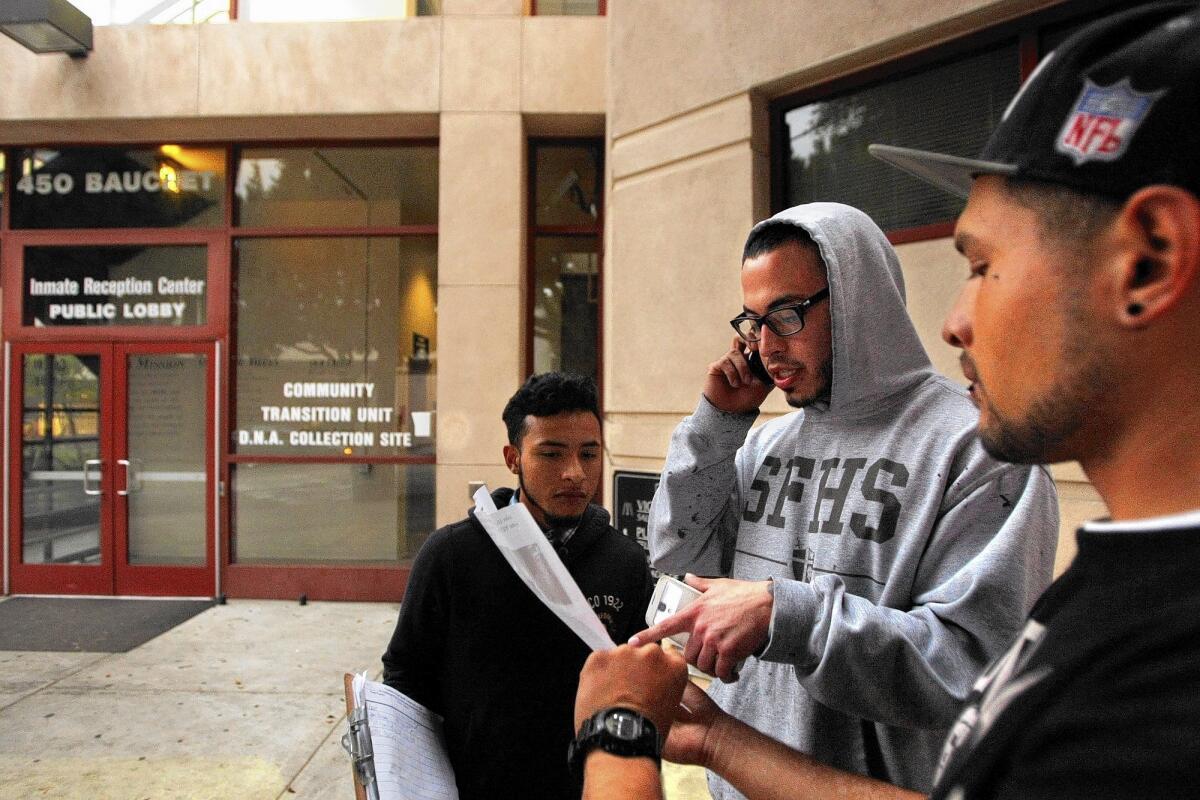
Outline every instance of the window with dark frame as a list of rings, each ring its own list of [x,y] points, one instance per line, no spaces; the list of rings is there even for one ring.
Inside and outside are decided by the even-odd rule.
[[[530,144],[530,220],[527,325],[527,365],[531,373],[559,370],[600,378],[600,301],[603,186],[602,140],[583,139],[575,140],[533,140]]]
[[[433,144],[374,147],[341,146],[242,148],[236,155],[232,350],[235,390],[231,452],[232,562],[242,564],[388,564],[410,560],[433,529],[434,504],[438,165],[437,147]],[[297,519],[328,535],[297,539],[292,533]]]
[[[431,141],[368,145],[330,144],[251,146],[196,144],[74,146],[42,145],[0,151],[0,236],[6,252],[22,253],[12,287],[21,301],[14,342],[28,344],[105,340],[206,342],[228,336],[228,383],[222,383],[222,442],[214,479],[228,481],[228,567],[222,587],[244,597],[248,585],[282,585],[295,567],[316,567],[302,579],[335,595],[341,582],[364,580],[372,597],[395,591],[395,569],[409,563],[434,526],[435,491],[438,145]],[[26,437],[70,426],[96,439],[75,416],[61,414],[23,425]],[[76,357],[64,353],[24,363],[20,378],[32,386],[31,370]],[[363,568],[327,575],[324,567]],[[130,387],[144,388],[131,368]]]
[[[225,149],[167,144],[156,147],[109,146],[18,149],[13,154],[14,171],[9,224],[13,230],[131,228],[209,228],[221,225],[224,218],[225,184]]]
[[[606,14],[607,0],[531,0],[531,14],[537,16],[602,16]]]
[[[952,220],[960,212],[963,202],[870,156],[866,148],[872,141],[968,156],[977,154],[1019,86],[1019,49],[1015,40],[992,48],[844,93],[781,110],[781,150],[784,207],[818,201],[835,201],[858,207],[871,216],[885,231],[903,231]]]
[[[874,141],[974,158],[983,146],[1024,78],[1040,58],[1080,27],[1120,6],[1113,2],[1100,9],[1078,2],[1039,17],[1021,29],[1008,25],[1009,38],[992,37],[990,43],[964,54],[961,44],[952,46],[958,52],[912,69],[897,71],[878,81],[865,76],[860,84],[840,79],[831,91],[811,90],[777,100],[772,106],[773,205],[776,211],[798,204],[820,201],[842,202],[865,210],[895,242],[945,237],[964,202],[870,156],[866,146]]]

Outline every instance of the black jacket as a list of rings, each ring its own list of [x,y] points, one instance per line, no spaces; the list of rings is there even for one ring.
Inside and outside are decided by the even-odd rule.
[[[1019,642],[976,683],[977,690],[950,734],[944,757],[947,764],[932,797],[939,799],[1000,800],[1155,798],[1196,798],[1200,793],[1200,528],[1187,521],[1171,523],[1159,520],[1134,524],[1089,525],[1078,533],[1079,551],[1071,566],[1041,597]]]
[[[580,796],[566,765],[566,749],[573,736],[573,708],[579,672],[590,651],[583,642],[522,583],[472,514],[466,519],[436,531],[422,547],[414,563],[393,637],[383,658],[385,682],[444,717],[447,747],[462,799],[511,797],[553,800]],[[565,565],[618,644],[645,627],[644,616],[653,588],[645,554],[637,543],[614,530],[604,509],[590,504],[573,536],[558,551]],[[513,490],[503,488],[492,493],[498,508],[508,504]]]

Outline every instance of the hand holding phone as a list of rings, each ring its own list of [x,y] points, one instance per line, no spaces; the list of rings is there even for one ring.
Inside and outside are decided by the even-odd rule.
[[[664,574],[659,579],[646,612],[646,623],[653,629],[703,596],[707,588],[700,589]],[[699,671],[727,682],[736,680],[747,655],[754,651],[739,653],[732,659],[724,657],[709,649],[710,659],[704,656],[705,645],[701,644],[699,639],[692,640],[689,647],[689,633],[667,633],[664,637],[683,649],[685,658]],[[714,579],[696,579],[692,582],[698,582],[710,588],[715,585],[719,594],[730,588],[744,591],[755,586],[760,594],[765,588],[767,583],[753,584],[749,582]],[[657,635],[648,630],[631,637],[630,644],[643,644],[656,639]],[[764,643],[767,635],[767,627],[757,632]],[[742,625],[742,614],[737,612],[737,624]],[[666,626],[668,630],[675,624]],[[646,638],[647,634],[655,638]],[[740,642],[744,637],[737,637]]]
[[[701,595],[699,591],[679,580],[668,575],[660,575],[645,615],[647,625],[654,626],[681,610]],[[688,633],[679,633],[666,637],[682,648],[686,647]]]
[[[758,350],[748,350],[746,354],[746,359],[751,372],[759,381],[768,386],[774,388],[774,382],[764,365]]]
[[[703,394],[713,406],[727,413],[745,413],[757,410],[774,387],[774,382],[767,372],[757,351],[747,348],[740,338],[734,338],[728,351],[720,358],[709,365],[703,390]]]

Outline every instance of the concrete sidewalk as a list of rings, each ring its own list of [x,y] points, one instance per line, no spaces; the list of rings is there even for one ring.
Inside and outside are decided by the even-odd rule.
[[[211,608],[130,652],[117,654],[0,651],[0,800],[51,798],[58,800],[252,800],[353,798],[348,761],[339,744],[345,722],[342,673],[365,670],[377,677],[381,669],[380,657],[393,630],[399,605],[382,603],[298,603],[281,601],[234,601]],[[673,800],[707,799],[702,770],[667,767],[668,795]]]

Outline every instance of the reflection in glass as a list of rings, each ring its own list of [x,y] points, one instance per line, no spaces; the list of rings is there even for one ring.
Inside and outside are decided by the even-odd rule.
[[[206,540],[206,451],[205,440],[207,355],[199,353],[174,354],[140,354],[128,356],[128,465],[120,465],[116,477],[119,487],[128,491],[128,559],[130,564],[205,564]]]
[[[42,327],[82,326],[192,326],[205,324],[207,304],[207,254],[204,246],[30,246],[25,249],[23,292],[23,325]]]
[[[534,372],[562,370],[596,377],[599,309],[599,262],[597,237],[562,237],[542,236],[535,239],[534,338]]]
[[[90,17],[94,25],[188,24],[219,23],[229,22],[230,0],[70,0],[78,9]]]
[[[595,225],[598,221],[602,174],[600,166],[600,150],[598,145],[573,145],[539,144],[535,148],[534,181],[535,225]]]
[[[537,16],[558,15],[572,15],[595,16],[600,14],[600,0],[535,0]]]
[[[435,404],[437,245],[435,237],[333,237],[241,240],[236,243],[236,413],[232,444],[237,453],[301,456],[356,455],[433,455],[433,415]]]
[[[412,558],[434,527],[434,465],[385,464],[240,464],[232,469],[232,497],[234,521],[233,560],[239,563],[394,563]]]
[[[341,0],[335,3],[328,0],[238,0],[238,18],[243,21],[280,22],[390,19],[441,14],[442,0]]]
[[[37,564],[98,563],[100,559],[99,426],[101,388],[99,355],[44,354],[23,355],[22,464],[22,562]]]
[[[969,157],[977,155],[1018,87],[1018,49],[1015,44],[970,56],[834,98],[797,107],[785,113],[785,206],[817,201],[838,201],[865,210],[884,230],[897,230],[952,220],[962,209],[962,201],[868,155],[868,143],[879,142]]]
[[[392,226],[437,223],[438,188],[437,149],[433,146],[363,148],[343,147],[246,149],[239,156],[236,185],[238,225],[247,226],[327,227],[332,226]]]
[[[15,152],[11,220],[12,228],[61,228],[208,227],[224,224],[225,150],[168,144],[153,148],[93,147],[54,149],[22,149]]]

